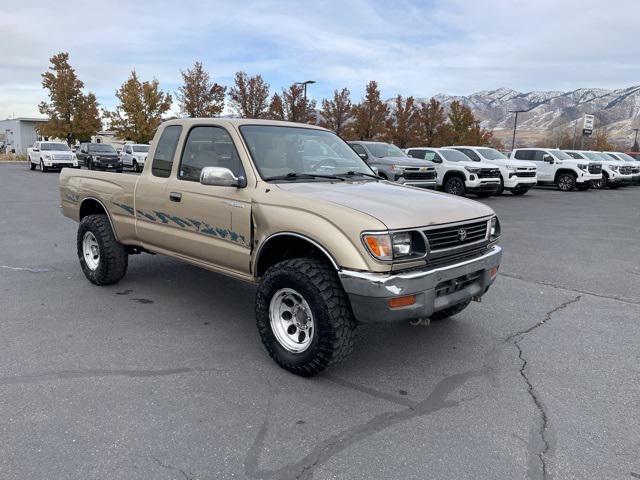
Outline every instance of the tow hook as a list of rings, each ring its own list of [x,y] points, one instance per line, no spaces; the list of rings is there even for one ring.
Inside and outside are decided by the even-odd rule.
[[[482,297],[480,296],[476,296],[472,297],[472,299],[475,303],[476,302],[481,303],[482,299]]]

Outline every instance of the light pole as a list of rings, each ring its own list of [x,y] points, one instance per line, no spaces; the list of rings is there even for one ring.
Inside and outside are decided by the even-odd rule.
[[[511,150],[513,150],[515,147],[516,130],[517,128],[518,114],[521,113],[529,111],[527,110],[516,110],[514,111],[508,111],[508,113],[515,113],[515,117],[514,124],[512,140],[512,146]]]
[[[302,85],[304,88],[304,100],[306,106],[307,98],[307,85],[316,83],[316,81],[312,80],[306,80],[308,81],[300,82],[296,82],[295,85]]]

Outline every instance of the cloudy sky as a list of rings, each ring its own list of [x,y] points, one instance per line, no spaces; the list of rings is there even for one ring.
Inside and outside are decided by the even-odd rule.
[[[183,0],[179,1],[73,0],[67,1],[3,0],[0,18],[0,117],[37,115],[37,103],[46,98],[40,84],[40,75],[48,66],[48,57],[60,51],[69,51],[72,63],[88,90],[95,92],[103,107],[114,107],[114,92],[134,67],[143,79],[158,78],[163,89],[173,92],[180,86],[180,71],[201,60],[217,82],[229,85],[236,70],[262,74],[275,90],[296,81],[317,80],[308,93],[317,100],[346,85],[358,101],[368,80],[377,79],[386,98],[399,94],[423,97],[439,93],[464,94],[506,86],[520,91],[543,90],[568,90],[584,87],[619,88],[640,83],[639,0],[481,0],[425,0],[257,1],[243,0],[225,1]]]

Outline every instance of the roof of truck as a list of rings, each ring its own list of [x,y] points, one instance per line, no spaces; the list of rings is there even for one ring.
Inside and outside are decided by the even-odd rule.
[[[276,126],[288,127],[309,128],[321,130],[327,130],[319,126],[310,124],[275,120],[241,118],[193,118],[189,117],[165,121],[162,125],[221,125],[234,126],[253,125]]]

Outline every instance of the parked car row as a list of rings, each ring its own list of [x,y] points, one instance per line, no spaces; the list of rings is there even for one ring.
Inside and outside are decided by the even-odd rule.
[[[611,188],[640,183],[640,161],[622,152],[603,152],[533,148],[519,148],[512,151],[508,156],[494,148],[473,146],[415,147],[404,150],[385,142],[353,141],[349,144],[363,160],[378,171],[378,175],[386,179],[407,185],[441,190],[450,194],[464,196],[469,192],[481,197],[501,194],[506,190],[517,196],[523,195],[536,185],[555,185],[560,191],[569,191],[574,189],[585,190],[589,188]]]
[[[142,144],[125,144],[121,150],[117,151],[112,145],[101,143],[82,142],[72,150],[65,142],[45,141],[36,141],[31,148],[27,148],[27,159],[29,170],[35,170],[38,166],[43,173],[49,170],[58,170],[64,167],[80,168],[84,167],[90,170],[105,170],[122,172],[125,167],[138,172],[142,171],[150,145]]]

